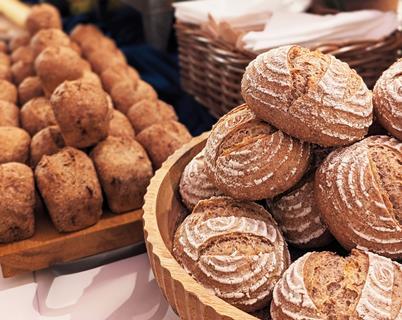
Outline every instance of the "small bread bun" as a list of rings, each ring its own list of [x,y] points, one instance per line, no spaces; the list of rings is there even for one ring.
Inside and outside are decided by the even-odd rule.
[[[59,11],[54,6],[47,4],[40,4],[32,6],[32,7],[28,16],[25,23],[26,28],[32,36],[42,29],[47,29],[51,28],[62,29],[62,23]]]
[[[399,320],[401,315],[401,306],[402,266],[396,262],[373,253],[353,249],[351,255],[345,258],[336,255],[330,252],[309,252],[294,262],[285,272],[280,280],[275,286],[271,308],[271,316],[273,320],[326,319],[352,319]]]
[[[0,164],[10,162],[16,162],[27,163],[29,156],[29,148],[31,139],[28,133],[23,129],[11,126],[0,126]]]
[[[119,49],[115,49],[113,50],[98,50],[94,51],[89,55],[88,60],[90,63],[92,68],[96,73],[100,74],[104,71],[112,66],[120,65],[124,66],[128,65],[125,57]]]
[[[13,80],[12,76],[11,67],[6,66],[2,65],[0,65],[0,79],[10,81],[8,82],[12,82]]]
[[[277,195],[286,191],[296,184],[308,169],[310,161],[310,145],[293,138],[274,128],[267,123],[259,120],[247,105],[243,104],[229,112],[215,124],[207,141],[205,149],[205,161],[208,173],[215,185],[227,195],[235,198],[249,200],[258,200],[266,198],[270,199]]]
[[[34,169],[41,159],[43,155],[50,155],[54,154],[58,152],[66,146],[58,126],[50,126],[43,129],[36,133],[32,138],[30,146],[30,163]]]
[[[52,125],[56,125],[56,120],[50,102],[47,98],[42,97],[38,97],[30,100],[21,108],[21,123],[23,128],[32,136],[36,134],[39,131],[47,127]]]
[[[8,53],[8,47],[5,41],[0,41],[0,52],[7,53]]]
[[[35,57],[33,49],[29,46],[22,46],[13,51],[13,52],[10,57],[13,64],[19,61],[22,61],[26,63],[33,63],[35,59]]]
[[[79,148],[85,148],[93,145],[106,138],[108,134],[109,124],[112,115],[106,93],[98,86],[80,79],[73,81],[65,81],[55,90],[51,97],[51,104],[58,124],[67,145]]]
[[[242,85],[242,95],[246,102],[259,118],[266,121],[291,136],[309,142],[325,146],[343,146],[362,139],[367,133],[372,121],[372,104],[371,93],[360,76],[345,63],[330,55],[326,55],[318,51],[313,51],[294,45],[276,48],[261,54],[249,64],[243,76]]]
[[[175,121],[168,121],[163,123],[155,124],[145,129],[137,135],[136,139],[144,146],[152,162],[155,169],[160,168],[163,162],[180,147],[191,140],[191,135],[183,124]]]
[[[39,55],[42,51],[48,47],[71,47],[71,43],[70,39],[67,34],[65,34],[62,30],[53,28],[51,29],[45,29],[41,30],[35,34],[32,38],[30,42],[30,46],[34,53],[35,57]]]
[[[88,24],[79,24],[74,27],[70,34],[71,41],[72,40],[80,45],[80,46],[85,43],[88,43],[95,38],[102,38],[104,37],[102,32],[94,25]]]
[[[10,82],[9,81],[0,79],[0,100],[8,101],[9,102],[15,104],[17,103],[17,90],[15,86]]]
[[[82,52],[85,58],[89,59],[92,54],[96,52],[116,52],[118,49],[114,41],[110,38],[103,36],[103,35],[100,37],[96,35],[92,35],[85,41],[80,43]]]
[[[103,86],[106,91],[110,93],[112,89],[117,83],[124,82],[131,82],[133,87],[136,88],[137,84],[140,79],[138,72],[132,68],[126,65],[116,64],[109,67],[102,72],[101,77]]]
[[[110,136],[98,144],[91,153],[91,157],[94,162],[102,187],[106,195],[109,207],[114,213],[120,213],[135,209],[141,208],[143,204],[143,198],[146,192],[147,187],[153,174],[152,165],[144,149],[138,142],[131,138],[125,137],[114,137]]]
[[[109,124],[109,130],[108,132],[109,136],[134,138],[135,136],[135,132],[129,120],[124,114],[119,111],[114,109],[112,112],[112,118]]]
[[[18,61],[11,66],[11,71],[13,80],[16,85],[18,85],[24,81],[27,77],[34,76],[35,72],[33,64],[31,63],[26,62],[22,61]]]
[[[233,305],[245,311],[250,312],[263,308],[268,304],[272,296],[273,287],[280,278],[290,263],[289,253],[285,242],[275,222],[271,216],[263,207],[252,202],[239,201],[226,197],[214,197],[207,200],[203,200],[198,203],[191,214],[184,220],[175,233],[173,247],[173,254],[177,260],[192,277],[220,298]]]
[[[402,86],[402,59],[400,59],[392,65],[388,70],[386,70],[378,80],[374,88],[373,94],[374,110],[380,124],[394,136],[400,140],[402,140],[402,92],[401,88]]]
[[[31,37],[30,36],[27,32],[22,32],[12,37],[9,43],[9,51],[13,52],[17,49],[22,46],[28,46],[30,42]]]
[[[89,157],[83,152],[70,147],[66,147],[57,153],[49,156],[44,155],[35,169],[35,176],[38,188],[47,208],[54,225],[59,232],[67,232],[79,230],[90,226],[97,223],[102,213],[102,206],[103,200],[100,186],[93,163]]]
[[[22,81],[18,87],[18,100],[21,106],[22,105],[23,105],[30,100],[34,98],[43,96],[44,94],[41,82],[38,76],[31,76],[26,78]]]
[[[397,259],[402,259],[402,199],[401,195],[402,185],[402,143],[395,139],[385,136],[372,136],[345,148],[339,149],[331,153],[322,164],[316,174],[315,181],[315,193],[318,206],[323,219],[336,239],[348,250],[355,247],[364,248],[383,255]]]
[[[0,165],[0,243],[7,243],[21,240],[29,238],[34,234],[35,224],[34,210],[35,206],[35,184],[32,170],[27,166],[20,163],[12,162]]]
[[[16,105],[7,101],[1,100],[0,101],[0,126],[10,126],[19,127],[20,110],[19,109]]]
[[[11,63],[11,60],[9,55],[5,53],[0,51],[0,65],[5,66],[6,66],[10,67]]]

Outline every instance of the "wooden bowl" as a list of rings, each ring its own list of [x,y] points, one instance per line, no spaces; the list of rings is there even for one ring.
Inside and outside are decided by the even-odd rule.
[[[256,318],[227,303],[214,295],[191,277],[185,271],[172,256],[172,243],[175,230],[187,213],[181,202],[178,192],[178,187],[181,175],[185,167],[195,155],[201,151],[205,144],[209,133],[205,133],[197,137],[177,151],[167,160],[152,179],[145,198],[144,213],[143,218],[145,242],[152,269],[158,284],[169,303],[181,319],[228,320],[232,319],[251,320]]]

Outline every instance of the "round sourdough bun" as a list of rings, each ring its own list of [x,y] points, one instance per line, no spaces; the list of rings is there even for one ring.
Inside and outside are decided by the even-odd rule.
[[[34,234],[35,224],[34,210],[35,206],[35,184],[32,170],[27,166],[20,163],[12,162],[0,165],[0,243],[11,242],[29,238]]]
[[[273,287],[289,264],[290,260],[287,246],[275,222],[267,211],[263,207],[252,202],[240,201],[227,197],[215,197],[200,201],[195,207],[192,213],[184,220],[175,233],[172,253],[185,270],[197,281],[227,302],[245,311],[252,312],[267,306],[272,296]]]
[[[47,127],[52,125],[56,125],[56,120],[50,102],[47,98],[41,97],[37,97],[39,98],[34,98],[27,102],[21,109],[20,115],[22,128],[23,128],[32,136],[36,134],[39,131]]]
[[[135,138],[135,132],[129,120],[124,114],[117,110],[113,109],[112,113],[112,117],[109,124],[109,130],[108,132],[109,136],[124,137]]]
[[[317,203],[323,219],[336,239],[347,249],[358,246],[383,255],[398,259],[402,259],[402,143],[387,136],[372,136],[345,148],[339,149],[331,153],[322,164],[316,174],[315,181],[315,192]]]
[[[58,231],[67,232],[83,229],[96,223],[99,219],[102,213],[102,205],[103,201],[101,188],[96,173],[95,168],[90,158],[83,152],[70,147],[66,147],[54,155],[44,155],[35,169],[35,176],[38,188],[48,210],[54,225]]]
[[[262,54],[249,64],[243,76],[242,85],[242,95],[246,102],[257,116],[290,135],[306,141],[324,146],[334,146],[347,145],[355,141],[360,140],[365,136],[372,121],[372,105],[371,94],[360,76],[345,63],[332,56],[323,54],[318,51],[313,51],[293,45],[276,48]]]
[[[28,45],[26,46],[22,46],[13,51],[10,57],[11,57],[12,64],[13,63],[17,63],[15,62],[22,61],[28,63],[33,63],[35,59],[35,57],[33,49],[29,46]]]
[[[71,41],[72,40],[77,43],[81,46],[83,43],[88,42],[89,44],[90,40],[91,40],[104,37],[102,33],[95,25],[89,24],[79,24],[74,27],[70,34]]]
[[[10,82],[6,80],[0,79],[0,100],[8,101],[9,102],[15,104],[17,103],[17,90],[15,86]]]
[[[312,175],[297,187],[290,192],[274,200],[270,206],[271,211],[281,230],[287,242],[299,248],[315,248],[325,246],[332,242],[333,239],[326,225],[322,222],[318,208],[314,196],[314,180]]]
[[[27,102],[33,98],[43,96],[44,94],[41,82],[38,76],[31,76],[26,78],[19,84],[18,89],[18,100],[21,106],[22,105],[23,105]]]
[[[329,252],[309,252],[294,262],[286,271],[275,287],[271,307],[271,316],[273,320],[329,319],[384,320],[399,320],[402,316],[401,304],[402,300],[402,266],[396,262],[373,253],[356,250],[352,250],[351,256],[344,258]]]
[[[10,162],[16,162],[27,163],[29,156],[29,148],[31,139],[28,133],[23,129],[12,126],[0,126],[0,164]]]
[[[37,56],[44,50],[48,47],[70,47],[71,43],[70,39],[67,34],[65,34],[62,30],[53,28],[51,29],[45,29],[41,30],[35,34],[32,38],[30,42],[30,46],[34,53],[35,57]]]
[[[56,7],[48,4],[40,4],[32,6],[32,7],[28,16],[25,23],[26,28],[32,36],[33,35],[42,29],[46,29],[53,28],[62,29],[62,23],[61,19],[60,14]]]
[[[255,200],[271,198],[289,189],[299,181],[309,166],[310,154],[310,145],[293,138],[277,130],[265,122],[259,120],[247,105],[243,104],[229,112],[215,124],[207,141],[205,149],[205,160],[208,173],[216,186],[227,195],[240,199]]]
[[[388,70],[386,70],[378,80],[374,88],[373,95],[374,108],[377,118],[381,125],[393,135],[400,140],[402,140],[402,65],[402,59],[400,59],[392,65]]]
[[[29,62],[18,61],[12,65],[10,70],[11,70],[13,81],[16,85],[18,85],[23,82],[24,79],[35,75],[35,71],[33,63]]]
[[[205,163],[205,159],[204,154],[205,148],[200,153],[195,156],[187,165],[184,170],[181,177],[179,187],[179,191],[184,204],[191,211],[200,200],[208,199],[214,196],[220,196],[224,194],[214,185],[209,177],[206,172]]]
[[[0,100],[0,126],[10,126],[19,127],[20,110],[19,109],[15,104],[2,100]]]
[[[102,83],[106,91],[110,93],[112,89],[117,83],[122,82],[131,82],[134,88],[136,87],[140,78],[140,77],[137,71],[128,65],[116,64],[109,67],[103,71],[101,75]]]
[[[100,74],[104,71],[110,67],[118,65],[126,66],[127,62],[125,56],[118,48],[111,50],[98,50],[94,51],[89,55],[88,60],[90,63],[94,72]]]
[[[36,167],[43,155],[51,155],[56,153],[65,147],[65,143],[60,131],[59,127],[55,126],[50,126],[43,129],[38,132],[32,137],[30,147],[30,159],[32,167]]]
[[[12,53],[13,52],[20,47],[29,45],[31,37],[30,37],[29,33],[24,31],[24,32],[19,33],[12,38],[9,43],[9,49]]]

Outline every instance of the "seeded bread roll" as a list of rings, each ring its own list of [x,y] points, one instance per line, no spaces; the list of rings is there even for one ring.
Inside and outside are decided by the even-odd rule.
[[[126,65],[116,64],[109,67],[102,72],[101,77],[103,86],[106,91],[110,93],[112,89],[117,83],[124,82],[131,82],[133,87],[136,87],[140,78],[138,72],[133,68]]]
[[[392,65],[388,70],[386,70],[378,80],[374,88],[373,94],[374,110],[380,124],[394,136],[400,140],[402,140],[402,93],[401,89],[402,85],[402,59],[400,59]]]
[[[318,51],[313,51],[293,45],[274,49],[260,55],[250,63],[244,74],[242,82],[242,95],[246,102],[258,116],[289,135],[305,141],[325,146],[341,146],[360,140],[367,134],[368,128],[372,122],[372,107],[371,94],[360,76],[345,63],[332,56],[323,54]]]
[[[27,32],[22,32],[12,37],[9,43],[9,49],[12,53],[13,52],[20,47],[29,45],[31,37],[30,36]]]
[[[10,162],[16,162],[27,163],[29,156],[30,135],[24,130],[20,128],[9,126],[0,126],[0,164]]]
[[[23,105],[30,100],[36,97],[40,97],[44,95],[41,82],[38,76],[31,76],[26,78],[22,81],[18,87],[18,100],[21,106],[22,105]]]
[[[102,187],[106,195],[109,207],[114,213],[120,213],[135,209],[141,208],[143,204],[143,199],[148,185],[153,174],[151,163],[144,149],[138,142],[131,138],[123,137],[109,137],[98,144],[91,153],[91,157],[94,162]]]
[[[39,190],[48,210],[53,223],[58,231],[63,232],[68,232],[82,229],[97,223],[102,213],[102,204],[103,200],[100,186],[93,163],[89,157],[83,152],[70,147],[66,147],[57,153],[49,156],[43,156],[35,170],[35,176]]]
[[[139,79],[137,86],[133,86],[132,82],[120,82],[113,87],[110,94],[114,102],[117,109],[125,114],[127,113],[131,106],[138,102],[142,100],[157,100],[157,94],[153,88],[147,83]]]
[[[52,155],[60,151],[66,146],[62,135],[58,126],[50,126],[43,129],[36,133],[32,138],[30,146],[30,160],[32,167],[36,168],[36,166],[44,155]]]
[[[326,225],[322,222],[318,208],[314,196],[314,175],[308,178],[298,187],[282,196],[277,197],[270,206],[271,211],[281,230],[287,242],[299,248],[316,248],[325,246],[331,243],[333,239]]]
[[[0,100],[8,101],[9,102],[15,104],[17,103],[17,90],[15,86],[11,83],[9,81],[0,79]]]
[[[35,75],[35,71],[33,63],[30,63],[22,61],[18,61],[11,66],[11,71],[13,82],[17,85],[18,85],[23,82],[23,80],[27,78]]]
[[[62,23],[60,15],[58,10],[54,6],[47,4],[40,4],[32,6],[32,7],[28,16],[25,23],[26,28],[32,36],[42,29],[47,29],[51,28],[62,29]]]
[[[108,132],[109,136],[124,137],[134,138],[135,136],[135,132],[128,118],[122,113],[117,110],[114,109],[112,112],[112,118],[109,124],[109,130]]]
[[[387,256],[398,259],[402,259],[402,199],[401,195],[402,185],[402,143],[387,136],[372,136],[350,146],[333,152],[329,155],[317,171],[315,181],[315,192],[317,203],[323,219],[336,239],[348,250],[357,246]]]
[[[35,190],[33,172],[28,166],[19,163],[12,162],[0,165],[0,243],[5,243],[22,240],[30,237],[34,234],[35,224],[34,212],[35,204]]]
[[[58,29],[50,28],[52,29],[45,29],[41,30],[35,34],[32,38],[30,42],[30,46],[32,49],[35,57],[37,56],[44,50],[48,47],[71,47],[71,43],[70,39],[67,34],[65,34],[62,30]]]
[[[205,147],[205,160],[207,171],[216,186],[227,195],[240,199],[251,200],[256,200],[273,197],[289,189],[298,182],[308,168],[310,159],[310,145],[293,138],[272,127],[267,123],[259,120],[247,105],[243,104],[229,112],[219,120],[212,130]]]
[[[0,100],[0,126],[8,126],[19,127],[19,117],[20,113],[19,109],[16,105],[6,101],[2,100]]]
[[[195,156],[187,165],[183,171],[180,181],[179,187],[179,191],[183,202],[191,212],[200,200],[205,200],[215,196],[220,196],[224,194],[214,185],[209,177],[206,172],[205,163],[205,158],[204,154],[205,148],[200,153]]]
[[[191,140],[191,135],[188,131],[185,126],[178,122],[174,121],[168,121],[162,124],[155,124],[145,129],[137,135],[137,139],[145,148],[152,162],[155,169],[160,168],[163,162],[180,147]]]
[[[191,214],[184,220],[174,235],[173,254],[178,261],[193,278],[227,302],[245,311],[251,312],[265,307],[271,299],[273,287],[289,264],[289,253],[285,242],[275,222],[267,211],[263,207],[252,202],[239,201],[226,197],[215,197],[208,200],[203,200],[198,203]]]
[[[25,104],[21,109],[21,123],[23,128],[32,136],[41,130],[47,127],[52,125],[56,125],[56,120],[50,102],[47,98],[43,97],[38,97],[32,99]]]
[[[167,121],[177,121],[178,119],[174,108],[170,105],[160,100],[142,100],[131,106],[127,113],[127,116],[137,133],[153,124],[160,123]]]
[[[89,70],[87,63],[74,51],[72,49],[65,47],[48,47],[35,59],[35,66],[36,72],[42,82],[42,85],[46,95],[50,96],[56,88],[58,86],[66,80],[75,80],[81,78],[85,70]]]
[[[387,258],[368,252],[353,250],[349,257],[344,258],[329,252],[310,252],[295,261],[283,275],[281,280],[276,284],[271,305],[271,316],[273,320],[328,319],[355,319],[396,320],[401,319],[402,313],[401,305],[402,297],[402,266]]]
[[[107,69],[112,66],[120,65],[124,66],[128,65],[124,54],[117,48],[113,50],[98,50],[94,51],[89,55],[88,59],[93,69],[96,73],[100,74]]]
[[[79,79],[74,81],[66,81],[57,88],[51,97],[51,103],[59,127],[67,145],[79,148],[83,148],[91,146],[97,143],[107,137],[109,128],[109,124],[112,114],[109,105],[107,94],[98,86],[88,82]]]

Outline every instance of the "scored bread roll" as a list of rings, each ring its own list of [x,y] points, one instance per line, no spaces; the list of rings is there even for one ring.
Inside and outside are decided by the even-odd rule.
[[[30,147],[30,160],[32,167],[36,167],[43,155],[51,155],[56,153],[65,147],[65,143],[59,128],[58,126],[50,126],[43,129],[38,132],[32,137]]]
[[[247,105],[243,104],[229,112],[215,124],[207,141],[205,149],[205,161],[208,173],[216,186],[227,195],[240,199],[251,200],[256,200],[273,197],[289,189],[298,182],[308,168],[310,159],[310,145],[293,138],[277,130],[265,122],[259,120]]]
[[[47,98],[43,97],[38,97],[30,100],[22,106],[20,114],[21,118],[21,122],[22,128],[26,130],[31,136],[35,135],[37,132],[49,126],[56,124],[56,120],[50,102]]]
[[[290,263],[289,253],[286,244],[275,222],[268,212],[261,206],[253,202],[239,201],[226,197],[214,197],[207,200],[203,200],[198,203],[191,214],[184,220],[175,233],[173,247],[173,255],[182,266],[195,280],[214,292],[216,296],[241,309],[249,312],[258,310],[266,306],[271,298],[273,287]]]
[[[52,29],[45,29],[41,30],[35,34],[32,38],[30,42],[30,46],[32,49],[35,57],[37,56],[44,50],[48,47],[71,47],[71,43],[70,39],[67,34],[65,34],[62,30],[58,29],[50,28]]]
[[[355,141],[361,140],[367,133],[368,129],[372,122],[372,106],[371,93],[360,76],[345,63],[330,55],[326,55],[318,51],[313,51],[294,45],[276,48],[261,54],[247,67],[242,79],[242,96],[251,109],[262,119],[288,134],[299,139],[324,146],[334,146],[347,145]]]
[[[109,136],[124,137],[134,138],[135,136],[135,132],[129,120],[124,114],[117,110],[113,109],[112,113],[112,117],[109,124],[109,130],[108,132]]]
[[[53,28],[62,29],[62,23],[61,19],[60,14],[56,7],[48,4],[40,4],[32,6],[32,7],[24,25],[31,35],[33,35],[39,31],[39,30]]]
[[[18,100],[21,106],[22,105],[23,105],[30,100],[36,97],[39,97],[44,95],[44,94],[41,82],[38,76],[31,76],[26,78],[19,84],[18,89]]]
[[[183,171],[180,181],[179,186],[179,191],[184,204],[191,211],[200,200],[205,200],[210,198],[214,196],[219,196],[224,195],[213,183],[209,177],[206,172],[205,163],[205,154],[204,156],[205,148],[200,153],[195,156],[187,165]]]
[[[402,199],[401,195],[402,185],[402,143],[387,136],[372,136],[345,148],[339,149],[331,153],[322,164],[316,174],[315,181],[315,193],[318,206],[323,219],[336,239],[347,249],[355,247],[366,248],[371,251],[397,259],[402,259]]]
[[[0,100],[0,126],[10,126],[19,127],[19,123],[20,111],[18,107],[16,105],[6,101],[2,100]]]
[[[271,308],[271,316],[273,320],[327,319],[386,320],[399,320],[402,316],[401,302],[402,298],[402,266],[391,260],[373,253],[356,250],[352,250],[351,255],[345,258],[336,255],[330,252],[309,252],[297,260],[286,270],[281,279],[275,286]]]
[[[10,82],[6,80],[0,79],[0,100],[8,101],[9,102],[15,104],[17,103],[17,90],[15,86]]]
[[[12,162],[0,165],[0,243],[6,243],[25,239],[30,237],[34,234],[35,224],[34,210],[35,206],[35,186],[33,172],[28,166],[20,163]]]
[[[374,110],[378,120],[383,127],[394,136],[400,140],[402,140],[402,89],[401,91],[402,83],[402,59],[397,60],[390,68],[386,70],[378,80],[374,88],[373,95]]]
[[[11,126],[0,126],[0,164],[10,162],[16,162],[27,163],[29,156],[29,148],[31,139],[28,133],[23,129]]]
[[[143,199],[148,185],[153,174],[152,165],[144,149],[138,142],[131,138],[125,137],[113,137],[109,136],[95,147],[91,153],[91,157],[95,165],[101,184],[106,195],[109,207],[114,213],[120,213],[135,209],[141,208],[143,204]]]
[[[38,188],[48,210],[54,225],[59,232],[68,232],[82,229],[97,223],[102,213],[102,203],[103,201],[101,189],[94,166],[91,160],[84,152],[70,147],[66,147],[54,155],[44,155],[35,169],[35,176]]]
[[[51,103],[56,120],[62,134],[67,145],[79,148],[84,148],[93,145],[107,137],[108,133],[110,119],[112,115],[107,95],[100,87],[92,83],[80,79],[73,81],[65,81],[55,90],[51,97]]]

